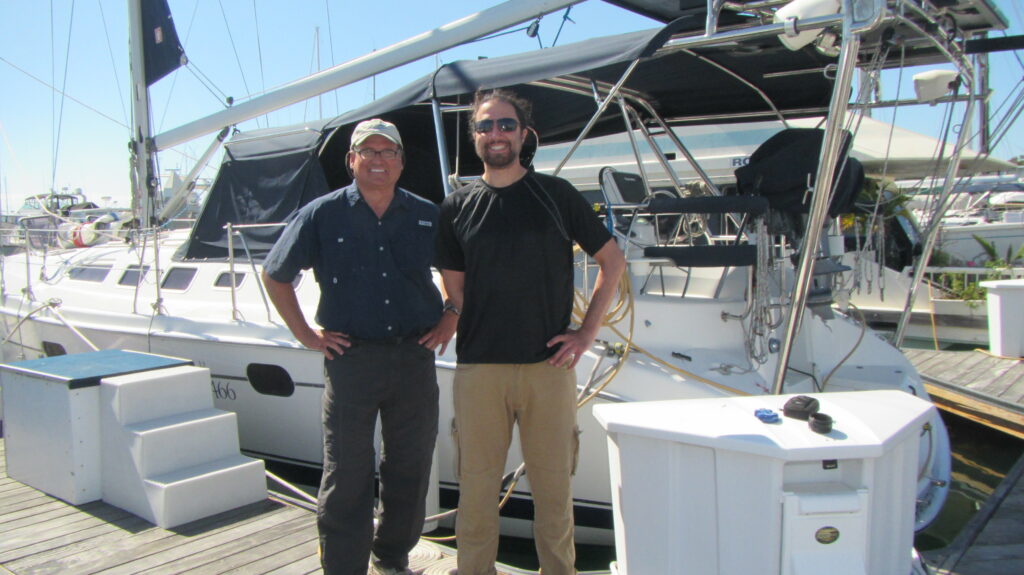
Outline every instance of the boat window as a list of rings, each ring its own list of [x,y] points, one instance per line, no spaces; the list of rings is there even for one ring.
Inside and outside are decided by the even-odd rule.
[[[53,342],[47,341],[42,341],[42,348],[46,357],[53,357],[57,356],[66,355],[67,353],[65,349],[61,344]]]
[[[82,281],[101,282],[105,279],[112,267],[110,264],[89,264],[72,267],[68,272],[69,278]]]
[[[118,285],[131,286],[137,286],[140,282],[140,275],[144,277],[146,273],[148,273],[149,266],[129,265],[118,281]]]
[[[266,395],[289,397],[294,393],[295,385],[287,370],[278,365],[251,363],[246,367],[246,375],[253,388],[259,393]]]
[[[215,287],[227,288],[231,288],[231,272],[223,272],[217,276],[215,283]],[[244,272],[235,272],[234,275],[235,278],[234,285],[240,288],[246,275]]]
[[[197,268],[186,268],[176,267],[170,269],[166,274],[162,283],[161,287],[165,289],[178,290],[184,290],[188,288],[197,271]]]

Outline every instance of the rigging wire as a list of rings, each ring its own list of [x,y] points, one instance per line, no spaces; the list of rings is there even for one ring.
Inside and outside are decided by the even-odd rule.
[[[562,20],[559,27],[555,37],[550,47],[554,47],[556,46],[561,33],[566,21],[571,22],[575,24],[576,22],[569,16],[572,6],[568,6],[563,14]]]
[[[531,26],[529,25],[518,28],[499,32],[497,32],[489,35],[465,42],[465,45],[484,41],[519,32],[528,30]]]
[[[217,88],[215,84],[194,62],[190,61],[186,67],[193,75],[220,103],[225,108],[230,107],[234,100],[221,90]]]
[[[223,0],[217,0],[221,10],[222,17],[224,21],[228,37],[235,59],[239,69],[244,88],[247,94],[251,94],[251,90],[249,89],[246,77],[235,42],[231,33],[231,28],[223,4]],[[260,125],[259,118],[255,118],[258,127],[262,127]]]
[[[309,75],[319,71],[318,58],[319,36],[319,27],[315,27],[313,47],[310,57],[309,69]],[[308,121],[308,114],[312,99],[306,99],[303,104],[303,122]]]
[[[97,0],[105,37],[107,42],[108,53],[111,61],[111,66],[115,79],[115,86],[120,87],[121,83],[119,78],[111,43],[110,35],[104,13],[102,2]],[[120,89],[116,89],[120,100],[124,122],[126,127],[130,122],[124,97],[124,92]]]
[[[37,77],[0,55],[0,62],[2,62],[31,79],[37,82],[53,92],[53,93],[76,103],[90,111],[124,128],[129,128],[128,124],[110,116],[105,113],[66,93],[50,83]]]
[[[329,0],[324,0],[326,14],[331,61],[332,68],[336,64],[333,39],[333,30],[331,21],[330,4]],[[332,90],[335,100],[336,109],[335,110],[335,114],[340,114],[340,105],[338,93],[338,90]]]
[[[266,93],[266,87],[264,69],[264,63],[262,55],[262,51],[260,31],[258,20],[258,13],[256,7],[256,0],[253,0],[253,7],[254,25],[256,36],[257,51],[260,74],[260,83],[261,93]],[[269,128],[269,114],[264,114],[264,118]]]
[[[51,72],[50,85],[56,86],[55,51],[55,42],[56,36],[55,32],[54,9],[54,2],[51,0],[50,5],[50,64]],[[51,141],[56,139],[56,127],[54,123],[54,110],[56,107],[56,94],[51,91]],[[50,151],[51,155],[50,160],[52,164],[52,169],[55,170],[56,162],[54,155],[54,151],[51,147]],[[52,189],[56,186],[51,173],[50,189]]]
[[[54,146],[52,154],[51,189],[56,190],[56,175],[60,146],[65,98],[61,97],[60,102],[59,113],[55,129],[54,140]],[[66,92],[68,73],[70,66],[70,51],[74,17],[75,2],[72,1],[68,25],[68,34],[64,64],[64,74],[62,80],[62,93]],[[51,3],[51,28],[52,26],[52,1]]]

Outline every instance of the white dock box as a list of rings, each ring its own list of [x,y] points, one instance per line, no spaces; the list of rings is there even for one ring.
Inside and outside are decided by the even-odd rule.
[[[805,575],[825,573],[832,575],[907,574],[911,573],[919,438],[935,407],[905,392],[893,390],[812,394],[820,403],[820,412],[833,417],[833,431],[823,434],[810,430],[808,422],[782,416],[784,403],[792,396],[761,396],[596,405],[594,415],[608,433],[617,556],[616,571],[621,575],[676,573],[691,575]],[[779,423],[764,423],[754,415],[758,408],[773,409],[780,417]]]
[[[2,388],[6,467],[8,477],[75,505],[102,499],[99,412],[99,384],[103,378],[174,366],[191,364],[190,360],[121,350],[104,350],[79,354],[55,356],[0,365],[0,384]]]

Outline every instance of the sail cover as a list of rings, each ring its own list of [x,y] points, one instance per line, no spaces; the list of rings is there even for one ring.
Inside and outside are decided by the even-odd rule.
[[[178,37],[168,5],[167,0],[154,0],[141,3],[142,15],[145,76],[146,84],[148,87],[187,62],[185,54]]]
[[[297,127],[290,131],[264,130],[249,132],[242,138],[226,144],[224,159],[188,241],[175,253],[175,259],[194,260],[226,260],[228,256],[228,241],[225,225],[270,224],[284,222],[302,206],[329,191],[317,153],[323,134],[314,127]],[[282,226],[248,228],[243,232],[244,240],[236,237],[234,241],[235,258],[245,262],[250,255],[255,261],[262,261],[281,233]]]

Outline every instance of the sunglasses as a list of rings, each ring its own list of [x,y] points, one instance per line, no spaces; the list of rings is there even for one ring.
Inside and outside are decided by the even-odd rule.
[[[519,123],[515,118],[502,118],[497,120],[487,119],[475,122],[474,127],[474,131],[479,134],[491,133],[496,123],[500,133],[508,133],[517,130]]]

